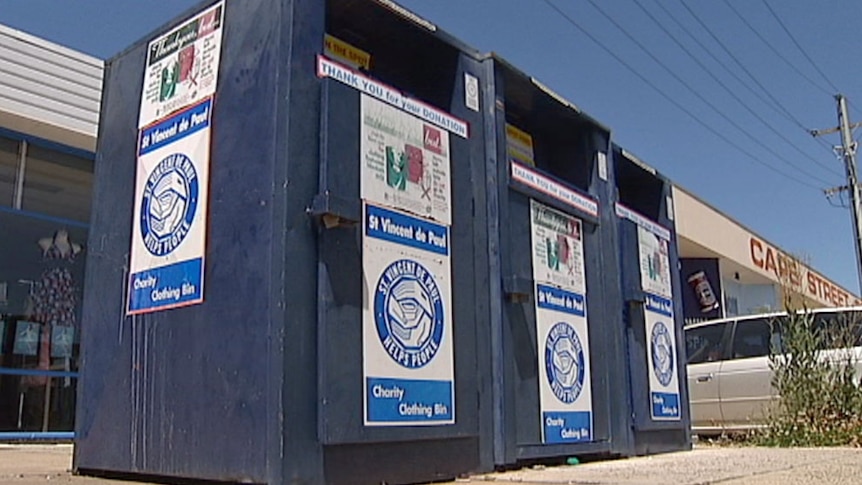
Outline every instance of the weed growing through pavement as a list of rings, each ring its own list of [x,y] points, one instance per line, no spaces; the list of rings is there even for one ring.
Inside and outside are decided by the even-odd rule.
[[[772,323],[779,326],[780,337],[773,346],[769,361],[773,374],[772,384],[778,396],[766,413],[766,427],[751,433],[747,440],[753,444],[771,446],[862,446],[862,394],[856,369],[858,357],[851,348],[860,344],[860,325],[855,312],[828,314],[815,314],[804,308],[799,311],[788,310],[788,317]]]

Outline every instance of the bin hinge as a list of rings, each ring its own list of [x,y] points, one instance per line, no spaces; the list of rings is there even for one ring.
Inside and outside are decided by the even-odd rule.
[[[356,201],[343,198],[333,195],[327,191],[316,195],[313,200],[311,206],[307,211],[310,216],[318,220],[322,227],[329,229],[340,227],[352,227],[358,224],[361,219],[361,212],[360,205]]]
[[[531,301],[533,293],[533,283],[532,279],[516,276],[511,276],[503,278],[503,289],[506,300],[513,303],[526,303]]]

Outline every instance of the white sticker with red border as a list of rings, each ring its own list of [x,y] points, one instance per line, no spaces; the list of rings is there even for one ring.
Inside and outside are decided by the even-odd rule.
[[[515,162],[511,162],[511,175],[513,180],[525,185],[575,208],[581,212],[597,217],[599,214],[599,209],[598,202],[592,199],[580,194],[569,188],[536,171]]]
[[[331,78],[389,104],[463,138],[469,138],[469,128],[467,123],[443,111],[405,95],[398,90],[362,74],[355,70],[326,58],[318,55],[317,62],[317,75],[322,78]]]

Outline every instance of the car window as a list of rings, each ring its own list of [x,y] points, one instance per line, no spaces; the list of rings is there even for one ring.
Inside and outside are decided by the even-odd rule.
[[[742,320],[737,324],[733,339],[732,350],[732,359],[768,356],[773,348],[777,350],[781,348],[780,341],[780,332],[778,326],[770,324],[770,320],[764,319]]]
[[[725,322],[717,324],[708,325],[685,330],[687,359],[688,364],[695,364],[699,363],[717,361],[723,359],[724,341],[724,335],[730,322]]]
[[[839,312],[826,312],[816,314],[815,321],[817,331],[821,332],[822,339],[821,344],[827,348],[834,348],[855,345],[857,346],[862,345],[862,311],[843,311]]]

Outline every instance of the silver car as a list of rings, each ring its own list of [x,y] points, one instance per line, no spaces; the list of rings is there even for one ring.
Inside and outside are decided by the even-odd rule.
[[[770,349],[782,349],[781,328],[787,316],[784,312],[714,320],[695,324],[685,327],[688,381],[693,432],[706,435],[743,431],[763,426],[769,404],[778,397],[771,383],[773,375],[769,363]],[[839,319],[851,322],[862,322],[862,307],[812,310],[817,328],[829,327]],[[856,346],[850,349],[854,354],[857,378],[862,373],[862,349],[857,323]],[[823,358],[838,360],[843,349],[820,351]]]

